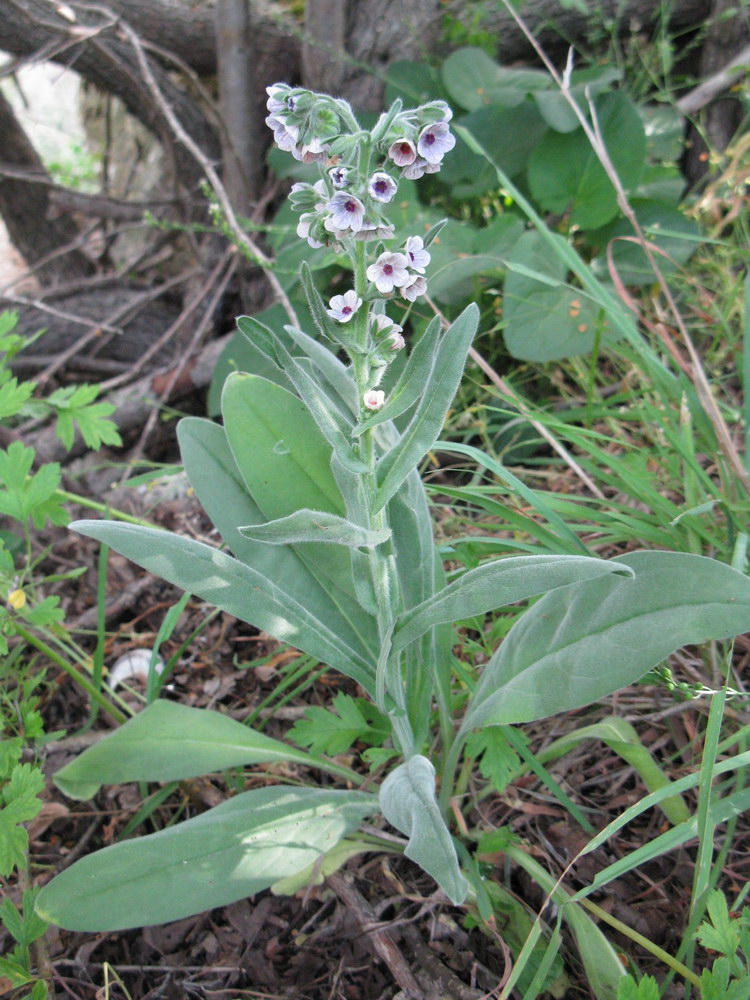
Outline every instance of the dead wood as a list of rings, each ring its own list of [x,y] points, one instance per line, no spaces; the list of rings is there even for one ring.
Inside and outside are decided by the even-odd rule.
[[[11,241],[29,264],[36,264],[53,253],[53,257],[39,267],[38,276],[43,283],[55,283],[85,277],[93,271],[93,264],[80,249],[73,247],[63,254],[54,256],[55,251],[74,242],[79,233],[73,220],[55,211],[47,187],[6,173],[0,173],[0,212],[5,222]],[[0,93],[0,135],[2,139],[2,157],[6,163],[22,172],[27,171],[49,180],[49,175],[7,100]]]

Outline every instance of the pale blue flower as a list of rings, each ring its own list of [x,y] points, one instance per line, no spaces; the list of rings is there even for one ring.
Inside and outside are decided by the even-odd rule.
[[[342,323],[349,322],[362,304],[362,299],[356,295],[355,290],[349,290],[342,295],[337,295],[331,298],[329,302],[329,307],[326,311],[330,317]]]
[[[381,294],[388,294],[396,287],[401,287],[409,281],[408,260],[404,254],[384,252],[378,258],[376,262],[368,267],[366,273],[367,278],[374,283]]]
[[[455,145],[455,138],[451,133],[447,122],[441,121],[427,126],[420,132],[417,144],[417,153],[430,164],[439,164],[445,153],[451,150]]]
[[[378,171],[373,174],[370,179],[368,185],[368,191],[371,197],[375,200],[383,203],[387,203],[391,201],[395,194],[398,186],[396,182],[391,176],[384,172]]]
[[[424,243],[421,237],[417,236],[413,236],[408,238],[405,245],[404,252],[409,261],[409,266],[418,273],[423,274],[431,259],[431,255],[424,247]]]
[[[326,206],[331,213],[330,220],[327,220],[326,228],[340,231],[346,235],[348,231],[355,233],[362,229],[364,222],[365,207],[359,199],[346,192],[340,191],[335,193]]]

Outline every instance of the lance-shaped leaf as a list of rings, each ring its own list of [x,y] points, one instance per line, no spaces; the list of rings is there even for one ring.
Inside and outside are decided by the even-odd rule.
[[[698,555],[659,551],[639,551],[618,558],[635,572],[634,580],[612,575],[546,594],[516,622],[486,667],[471,699],[461,732],[483,725],[527,722],[591,703],[634,681],[682,645],[729,637],[750,630],[750,579],[725,564]]]
[[[412,350],[397,382],[389,394],[385,406],[354,428],[352,436],[359,436],[372,427],[399,416],[415,404],[425,390],[436,361],[440,339],[440,319],[436,316],[430,323],[420,339]]]
[[[237,529],[241,525],[261,522],[263,514],[248,492],[229,448],[224,430],[220,425],[201,418],[189,417],[179,422],[178,432],[181,454],[189,480],[207,513],[234,555],[241,561],[269,577],[364,656],[377,647],[377,631],[372,617],[364,613],[356,600],[326,579],[326,586],[314,575],[294,548],[274,548],[242,536]]]
[[[71,528],[108,545],[149,571],[309,654],[356,680],[372,694],[374,672],[370,663],[306,607],[278,585],[272,575],[266,575],[205,544],[164,531],[110,521],[81,521],[72,523]]]
[[[288,324],[283,329],[296,346],[302,350],[319,374],[327,383],[340,400],[342,410],[350,414],[350,424],[359,411],[356,385],[347,368],[327,347],[305,333]]]
[[[435,769],[427,758],[417,755],[400,765],[387,776],[380,789],[380,807],[387,821],[410,839],[405,854],[429,873],[457,906],[465,899],[468,885],[460,870],[452,838],[442,817],[435,798]]]
[[[390,529],[372,530],[327,512],[302,509],[284,518],[262,523],[240,527],[239,531],[243,536],[273,545],[284,545],[305,542],[333,543],[354,548],[365,547],[373,547],[387,540],[391,534]]]
[[[76,862],[44,887],[37,900],[37,912],[47,920],[72,930],[93,932],[118,930],[172,921],[252,895],[300,871],[327,852],[378,807],[375,797],[358,792],[274,786],[247,791],[195,818],[148,836],[109,846]]]
[[[633,573],[630,567],[613,562],[581,556],[544,554],[505,558],[487,562],[468,572],[418,606],[402,615],[394,635],[394,650],[401,649],[435,625],[459,620],[484,613],[573,583],[616,572],[632,577]]]
[[[368,467],[353,452],[350,439],[351,423],[350,415],[340,410],[337,402],[326,389],[321,381],[313,377],[298,360],[293,357],[281,340],[277,337],[274,345],[277,356],[285,371],[318,427],[336,454],[341,463],[355,473],[368,472]]]
[[[376,513],[395,494],[413,468],[434,444],[442,428],[446,415],[460,382],[468,351],[478,326],[479,310],[473,302],[461,314],[444,335],[437,350],[435,362],[417,408],[399,440],[378,463],[379,486],[373,508]]]
[[[221,713],[187,706],[159,699],[85,751],[55,774],[55,783],[69,797],[82,800],[91,798],[103,784],[118,784],[135,781],[162,782],[179,780],[239,766],[277,761],[289,761],[305,765],[336,769],[336,765],[264,735]]]

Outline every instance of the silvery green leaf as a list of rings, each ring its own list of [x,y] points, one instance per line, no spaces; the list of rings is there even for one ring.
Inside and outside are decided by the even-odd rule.
[[[363,613],[354,598],[325,578],[316,576],[295,548],[275,548],[242,536],[237,529],[239,525],[260,522],[266,518],[249,493],[235,462],[221,426],[205,419],[190,417],[179,422],[178,432],[181,454],[189,480],[206,511],[235,557],[260,573],[273,579],[278,586],[319,620],[324,622],[364,657],[368,658],[368,650],[375,649],[376,639],[374,623],[370,616]]]
[[[355,383],[346,366],[325,346],[295,327],[287,325],[283,329],[297,347],[301,349],[310,360],[319,374],[337,396],[341,404],[340,408],[343,412],[351,414],[351,424],[359,411],[359,407]]]
[[[628,566],[599,559],[581,556],[544,554],[505,558],[488,561],[468,572],[418,606],[403,614],[399,620],[394,638],[394,648],[401,649],[432,626],[471,617],[562,587],[594,577],[618,572],[633,577],[633,572]]]
[[[340,462],[352,472],[359,473],[368,472],[368,467],[354,453],[351,446],[349,417],[340,410],[337,402],[327,391],[320,380],[313,377],[290,353],[279,337],[275,337],[274,347],[278,360],[322,433],[336,454]]]
[[[517,620],[484,670],[469,704],[461,732],[484,725],[527,722],[594,702],[635,681],[682,645],[727,638],[750,630],[750,578],[716,560],[692,554],[662,551],[637,551],[617,558],[635,572],[635,579],[611,575],[547,593]]]
[[[479,318],[479,310],[473,302],[461,314],[444,335],[438,348],[434,366],[414,414],[399,440],[378,463],[379,486],[373,507],[374,514],[391,499],[414,467],[432,447],[437,439],[461,378],[468,350],[475,334]]]
[[[467,895],[468,884],[460,871],[458,860],[451,836],[438,807],[435,795],[435,768],[425,756],[417,755],[404,762],[388,775],[381,787],[379,796],[381,809],[387,821],[410,839],[405,854],[429,873],[456,905],[461,904]]]
[[[361,792],[315,788],[293,788],[277,785],[245,791],[203,814],[150,835],[111,845],[74,863],[43,888],[36,902],[37,910],[46,920],[72,930],[96,932],[165,923],[251,896],[300,871],[331,850],[342,839],[378,808],[375,797]]]
[[[266,575],[205,544],[164,531],[119,522],[103,521],[80,521],[71,524],[71,528],[106,544],[149,571],[305,652],[358,681],[371,694],[374,690],[374,670],[372,664],[332,629],[329,622],[318,619],[308,607],[279,586],[273,574]]]
[[[118,784],[134,781],[164,782],[178,780],[245,765],[278,761],[291,761],[306,766],[316,766],[316,757],[267,736],[219,712],[195,708],[162,699],[158,699],[122,725],[91,746],[55,774],[54,781],[65,794],[76,799],[90,799],[103,784]]]
[[[325,512],[302,509],[284,518],[238,528],[240,532],[245,537],[273,545],[283,545],[310,542],[332,543],[354,548],[363,547],[373,547],[382,543],[390,538],[391,534],[390,530],[370,530],[338,516]]]

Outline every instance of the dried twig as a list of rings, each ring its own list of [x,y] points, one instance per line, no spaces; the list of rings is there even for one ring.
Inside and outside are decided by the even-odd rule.
[[[388,931],[379,926],[376,915],[369,904],[361,895],[347,876],[337,872],[329,876],[327,882],[344,904],[355,921],[366,934],[366,940],[378,957],[385,963],[398,984],[410,1000],[426,1000],[425,995],[410,968],[409,964]]]
[[[240,248],[244,248],[263,271],[277,298],[285,310],[292,324],[299,325],[295,311],[286,293],[272,269],[273,262],[257,245],[240,226],[226,191],[213,165],[181,124],[165,99],[150,68],[142,43],[131,27],[125,22],[121,22],[120,27],[133,47],[145,83],[175,134],[190,152],[203,170],[218,201],[225,219]]]

